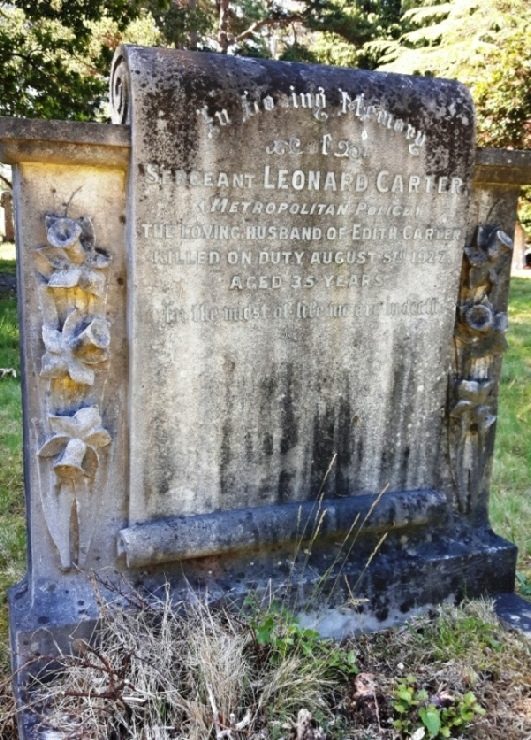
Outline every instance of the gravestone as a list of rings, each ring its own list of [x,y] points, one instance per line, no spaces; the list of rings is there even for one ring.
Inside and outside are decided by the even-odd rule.
[[[3,240],[7,242],[12,242],[15,240],[13,216],[13,203],[12,194],[5,190],[0,197],[0,206],[3,210]]]
[[[125,46],[115,56],[110,86],[115,126],[7,121],[1,125],[1,158],[14,165],[23,333],[26,489],[30,538],[29,576],[10,596],[12,644],[18,667],[33,655],[46,655],[92,629],[99,611],[88,574],[106,569],[109,580],[124,574],[136,587],[159,588],[169,579],[176,594],[205,589],[215,598],[240,598],[251,590],[283,593],[303,620],[336,637],[363,626],[382,627],[441,600],[514,590],[515,547],[491,533],[487,505],[511,254],[515,196],[498,206],[498,194],[473,178],[476,165],[474,111],[468,92],[457,82]]]

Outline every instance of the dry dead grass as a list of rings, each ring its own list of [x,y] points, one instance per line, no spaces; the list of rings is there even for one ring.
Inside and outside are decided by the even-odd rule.
[[[263,731],[268,723],[281,724],[288,718],[295,718],[300,709],[327,711],[326,696],[332,691],[331,680],[295,650],[282,661],[269,660],[264,655],[249,624],[236,614],[224,609],[214,609],[197,600],[175,606],[168,591],[163,599],[152,601],[139,610],[117,611],[107,606],[97,645],[78,644],[78,657],[63,656],[64,671],[52,682],[35,687],[31,693],[32,701],[47,706],[45,726],[50,729],[61,728],[67,738],[110,740],[118,738],[144,740],[148,738],[186,740],[265,738]]]
[[[168,593],[147,607],[128,611],[105,610],[102,630],[96,647],[80,644],[78,657],[64,657],[64,671],[53,683],[35,687],[31,699],[47,705],[47,727],[62,729],[64,738],[91,740],[208,740],[278,740],[298,737],[296,719],[301,709],[310,711],[326,731],[326,736],[315,727],[308,739],[322,737],[332,740],[369,740],[411,737],[414,729],[399,736],[393,728],[393,703],[398,683],[409,674],[415,676],[419,689],[426,689],[431,698],[446,693],[459,698],[471,690],[487,713],[453,736],[465,740],[531,740],[531,642],[526,638],[501,627],[489,603],[471,602],[457,608],[445,606],[398,629],[367,635],[327,648],[327,660],[336,661],[355,647],[360,674],[356,677],[337,672],[333,681],[322,662],[323,652],[310,640],[280,651],[259,643],[251,619],[224,609],[214,609],[199,600],[175,607]],[[276,636],[288,635],[280,623]],[[11,738],[11,725],[7,724],[5,738]],[[370,687],[365,696],[360,687]]]

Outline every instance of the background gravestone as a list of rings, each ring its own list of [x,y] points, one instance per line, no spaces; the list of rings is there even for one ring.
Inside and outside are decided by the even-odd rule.
[[[20,666],[31,655],[49,653],[92,627],[99,611],[87,573],[109,567],[110,580],[123,574],[137,586],[160,587],[168,578],[176,592],[207,588],[212,595],[238,597],[256,587],[289,592],[295,607],[309,609],[323,631],[337,636],[356,626],[388,624],[417,608],[446,598],[513,590],[516,549],[493,534],[488,525],[487,502],[512,243],[507,235],[515,207],[513,195],[499,206],[496,191],[481,182],[474,187],[474,113],[468,92],[455,82],[125,46],[115,57],[111,88],[117,126],[9,121],[2,123],[3,160],[14,164],[23,334],[26,486],[30,536],[30,575],[10,596],[12,643]],[[345,608],[353,594],[368,601]]]

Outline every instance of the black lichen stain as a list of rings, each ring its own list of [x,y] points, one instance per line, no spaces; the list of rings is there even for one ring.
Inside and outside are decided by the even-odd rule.
[[[150,440],[145,442],[152,446],[151,452],[152,458],[150,469],[155,472],[151,477],[148,473],[144,482],[144,497],[148,503],[154,498],[156,502],[158,496],[168,494],[172,487],[176,471],[176,464],[172,444],[168,443],[166,426],[167,420],[163,414],[154,414],[150,429]],[[174,434],[179,435],[176,428]]]
[[[392,385],[389,399],[387,415],[387,431],[386,438],[388,443],[381,457],[380,464],[380,479],[384,484],[390,481],[391,487],[406,487],[408,478],[410,450],[408,443],[408,421],[411,417],[412,406],[415,402],[416,392],[415,385],[416,381],[412,365],[412,359],[410,349],[404,345],[404,340],[400,338],[395,338],[392,356],[388,359],[393,365]]]
[[[294,368],[292,363],[288,363],[286,367],[285,378],[285,391],[282,398],[281,411],[281,425],[282,431],[280,445],[280,451],[282,455],[286,455],[290,448],[295,447],[297,443],[297,422],[295,413],[294,392]]]
[[[282,503],[290,501],[294,492],[293,485],[293,481],[294,475],[286,470],[282,470],[279,477],[278,490],[278,501]]]
[[[353,446],[353,458],[352,456],[354,470],[358,470],[362,467],[364,452],[364,440],[362,434],[358,433],[355,438]]]
[[[273,435],[269,432],[265,431],[262,435],[262,450],[264,455],[268,456],[272,456],[274,451],[273,439]]]
[[[234,489],[235,477],[231,470],[231,449],[232,427],[230,418],[225,418],[221,430],[221,438],[219,462],[219,470],[220,492],[222,496],[228,494]]]
[[[311,498],[316,498],[322,493],[328,497],[334,494],[333,488],[334,476],[327,473],[335,463],[336,454],[335,441],[335,409],[331,403],[322,402],[321,409],[317,409],[313,419],[313,439],[310,486]],[[321,388],[326,387],[327,381],[324,376],[321,381]],[[324,393],[320,395],[325,399]]]
[[[244,443],[245,453],[245,457],[248,463],[250,463],[253,461],[254,453],[253,443],[252,436],[249,430],[245,431]]]
[[[268,457],[273,456],[273,436],[271,431],[273,423],[273,409],[276,387],[276,382],[272,371],[271,374],[260,380],[259,387],[259,399],[258,403],[259,409],[260,430],[259,435],[259,447],[264,455]]]
[[[335,495],[342,497],[349,495],[350,489],[350,450],[351,428],[351,418],[349,388],[349,377],[346,373],[342,383],[342,395],[339,400],[338,409],[338,419],[336,431],[336,443],[337,457],[335,463]]]

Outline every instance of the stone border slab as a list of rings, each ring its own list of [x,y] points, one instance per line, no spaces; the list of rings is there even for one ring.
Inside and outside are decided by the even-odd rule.
[[[506,184],[516,187],[531,184],[531,151],[486,148],[476,149],[476,157],[474,173],[474,183]]]
[[[78,123],[63,121],[44,121],[20,118],[8,117],[0,119],[0,161],[6,164],[14,164],[22,162],[45,162],[57,164],[69,164],[128,168],[130,150],[130,131],[128,126],[91,123]]]
[[[514,593],[503,593],[496,598],[494,604],[495,611],[500,620],[506,627],[520,631],[531,637],[531,603]]]

